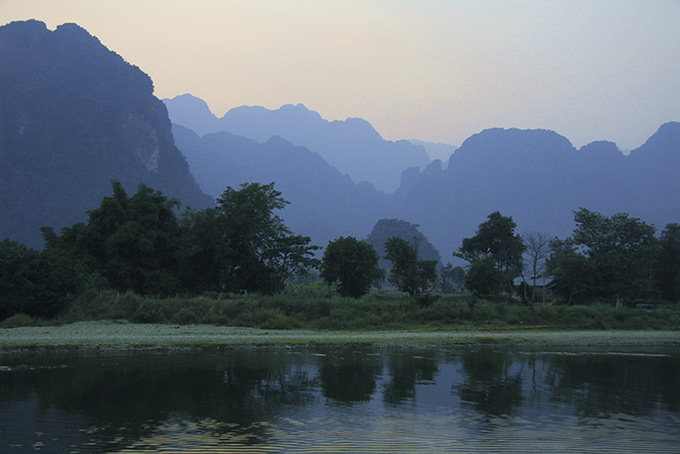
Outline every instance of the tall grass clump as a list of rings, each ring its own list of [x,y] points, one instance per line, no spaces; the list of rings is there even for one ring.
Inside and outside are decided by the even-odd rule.
[[[51,323],[67,323],[77,321],[108,319],[123,319],[139,323],[228,325],[272,329],[372,330],[445,328],[450,329],[502,328],[603,329],[680,329],[680,305],[674,304],[656,306],[651,309],[625,307],[618,308],[610,304],[574,305],[557,304],[552,302],[527,304],[512,298],[481,298],[470,295],[436,295],[418,299],[394,292],[382,291],[372,292],[358,299],[339,296],[323,283],[289,285],[284,292],[274,295],[247,294],[241,295],[215,292],[194,296],[177,296],[163,298],[139,295],[132,291],[122,292],[92,288],[73,298],[63,313]],[[1,323],[3,327],[48,323],[18,315]]]
[[[120,295],[116,290],[104,290],[88,289],[77,296],[68,303],[65,311],[59,318],[60,321],[67,322],[95,320],[110,318],[107,314],[115,304]]]
[[[36,319],[28,315],[21,313],[10,316],[1,322],[0,323],[0,328],[12,328],[30,326],[40,326],[46,323],[40,319]]]

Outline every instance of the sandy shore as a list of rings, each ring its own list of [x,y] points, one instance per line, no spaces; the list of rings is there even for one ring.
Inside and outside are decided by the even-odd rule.
[[[61,326],[8,328],[0,329],[0,351],[31,349],[103,349],[108,350],[260,346],[340,344],[371,344],[383,346],[404,346],[425,344],[458,345],[518,345],[544,347],[606,347],[613,346],[625,348],[636,347],[671,347],[680,349],[680,331],[495,331],[491,332],[473,331],[451,331],[325,332],[298,330],[283,331],[233,327],[220,327],[209,325],[191,325],[187,326],[142,324],[108,321],[74,323]]]

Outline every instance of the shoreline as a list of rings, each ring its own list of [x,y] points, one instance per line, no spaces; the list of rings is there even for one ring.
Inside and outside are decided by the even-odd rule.
[[[244,347],[294,347],[333,345],[366,345],[397,348],[435,345],[468,347],[495,346],[545,348],[594,348],[647,349],[670,348],[680,350],[680,331],[564,330],[484,330],[344,331],[279,330],[207,325],[177,325],[135,324],[122,321],[89,321],[57,326],[45,326],[6,328],[0,329],[0,353],[29,350],[43,350],[108,351],[225,348]]]

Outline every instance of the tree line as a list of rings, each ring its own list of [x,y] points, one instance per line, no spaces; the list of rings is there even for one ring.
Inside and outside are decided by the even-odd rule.
[[[418,242],[391,235],[384,244],[385,258],[392,263],[388,274],[378,266],[380,258],[371,244],[353,237],[342,237],[329,242],[320,261],[309,237],[294,234],[276,213],[288,203],[272,184],[246,183],[235,189],[228,186],[214,207],[198,211],[190,209],[177,216],[178,202],[142,184],[131,197],[117,180],[112,182],[112,195],[102,199],[99,207],[88,212],[88,220],[63,229],[58,233],[48,226],[41,229],[45,246],[40,252],[8,239],[0,241],[0,320],[18,313],[41,317],[52,317],[64,308],[70,299],[87,289],[113,289],[160,296],[213,292],[270,294],[281,292],[288,281],[318,268],[320,278],[343,296],[359,298],[386,281],[396,289],[418,299],[437,289],[447,291],[464,288],[477,296],[518,294],[529,303],[535,299],[537,277],[548,275],[554,277],[556,294],[566,302],[654,298],[676,301],[680,298],[680,224],[668,224],[657,239],[655,227],[622,213],[609,217],[582,208],[575,213],[576,228],[570,238],[560,239],[537,233],[517,234],[515,221],[499,212],[491,213],[471,238],[465,238],[453,255],[467,261],[466,270],[450,265],[438,268],[437,260],[418,260]]]
[[[87,212],[87,220],[56,232],[50,227],[41,228],[45,247],[39,252],[7,238],[0,243],[0,320],[19,313],[40,317],[50,317],[59,313],[73,296],[87,289],[115,289],[122,292],[130,290],[141,295],[169,296],[179,294],[201,294],[206,292],[271,294],[281,292],[289,279],[303,276],[313,269],[322,269],[321,276],[329,284],[335,285],[340,295],[358,297],[383,281],[384,273],[378,266],[378,257],[372,246],[352,238],[341,238],[330,243],[322,262],[315,254],[320,247],[310,244],[310,237],[294,234],[276,213],[288,203],[271,184],[247,183],[236,189],[228,187],[218,199],[215,207],[197,211],[188,208],[181,216],[176,214],[178,202],[143,184],[130,197],[120,182],[113,180],[112,195],[103,198],[99,207]],[[388,280],[402,290],[414,295],[432,288],[436,281],[436,261],[418,261],[415,247],[399,237],[388,241],[388,257],[395,264]],[[416,281],[409,274],[415,264],[424,282]],[[368,261],[368,265],[347,265],[348,260]],[[344,273],[351,269],[354,274],[348,278]]]
[[[512,219],[495,212],[489,215],[487,220],[479,226],[475,236],[463,240],[462,246],[453,254],[469,262],[464,280],[465,286],[471,292],[482,295],[518,292],[525,301],[533,303],[537,278],[548,277],[556,294],[566,303],[595,301],[614,302],[648,300],[677,301],[680,297],[680,224],[674,223],[668,224],[657,239],[655,227],[625,213],[608,216],[583,208],[574,212],[575,230],[565,239],[553,238],[543,233],[531,232],[521,236],[515,232],[517,226]],[[514,285],[516,278],[522,278],[519,286]]]

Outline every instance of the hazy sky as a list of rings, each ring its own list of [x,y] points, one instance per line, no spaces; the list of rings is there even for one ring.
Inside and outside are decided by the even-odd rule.
[[[387,139],[419,139],[459,145],[466,137],[489,127],[547,128],[567,136],[577,148],[593,140],[614,140],[623,150],[638,147],[665,121],[680,121],[680,0],[457,1],[433,0],[407,1],[391,0],[0,0],[0,24],[32,18],[44,21],[51,30],[65,22],[77,22],[111,49],[152,76],[159,99],[190,92],[206,101],[217,116],[239,105],[259,105],[272,109],[291,103],[302,103],[329,120],[359,117],[366,119]]]

